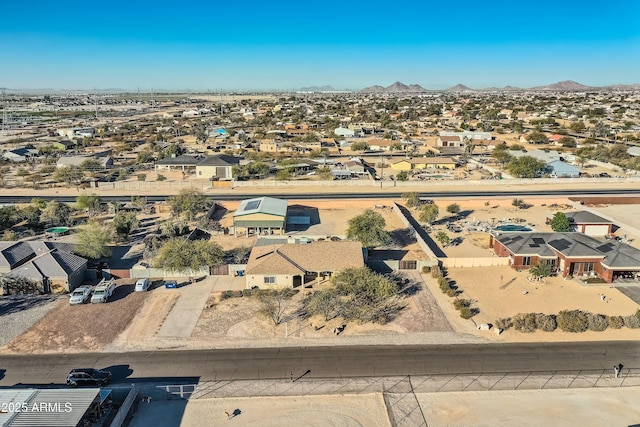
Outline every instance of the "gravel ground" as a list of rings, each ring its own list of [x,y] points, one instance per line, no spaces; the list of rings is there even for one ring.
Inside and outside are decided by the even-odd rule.
[[[22,334],[34,324],[47,314],[50,310],[56,306],[56,302],[62,300],[66,300],[68,296],[58,295],[32,296],[18,295],[13,296],[6,296],[0,297],[0,317],[2,324],[0,331],[0,346],[4,346],[13,339]]]

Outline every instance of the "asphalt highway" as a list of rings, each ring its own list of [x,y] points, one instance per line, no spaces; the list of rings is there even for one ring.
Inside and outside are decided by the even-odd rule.
[[[284,379],[301,376],[317,379],[448,374],[473,374],[602,370],[611,368],[615,364],[622,363],[625,367],[634,369],[640,367],[640,341],[627,342],[535,343],[515,343],[407,346],[353,346],[226,349],[185,351],[179,350],[127,353],[113,353],[26,355],[0,355],[0,387],[10,387],[16,385],[43,386],[64,383],[67,374],[73,368],[91,367],[111,370],[114,374],[113,382],[125,384],[139,382],[193,383],[198,381],[268,379]]]
[[[419,192],[420,198],[464,198],[468,197],[481,198],[514,197],[541,196],[545,197],[596,196],[640,196],[640,188],[633,189],[609,189],[577,190],[529,190],[521,189],[517,191],[443,191]],[[293,193],[289,194],[275,193],[258,193],[254,194],[242,193],[230,193],[206,194],[210,199],[215,200],[228,201],[241,200],[263,196],[299,200],[330,199],[400,199],[404,192],[369,192],[321,193]],[[25,196],[16,195],[12,196],[0,196],[0,204],[29,203],[34,196]],[[101,196],[101,200],[105,203],[118,201],[123,202],[131,202],[131,195],[110,196]],[[44,200],[55,200],[70,203],[75,202],[76,196],[44,196],[36,196]],[[148,195],[147,202],[165,201],[170,195]]]

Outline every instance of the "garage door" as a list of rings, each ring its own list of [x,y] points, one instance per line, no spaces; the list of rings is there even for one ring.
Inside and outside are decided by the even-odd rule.
[[[585,228],[584,234],[592,236],[605,236],[608,232],[609,226],[607,225],[586,225]]]

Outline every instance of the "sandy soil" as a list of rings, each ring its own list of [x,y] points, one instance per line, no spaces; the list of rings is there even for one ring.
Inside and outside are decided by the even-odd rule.
[[[626,387],[622,388],[551,390],[494,391],[476,391],[420,394],[416,395],[427,420],[429,426],[585,426],[615,426],[636,425],[640,417],[640,407],[637,403],[640,398],[640,387]]]
[[[449,276],[463,291],[459,298],[471,299],[481,312],[472,319],[477,323],[494,323],[498,319],[512,316],[520,313],[537,312],[549,314],[555,314],[564,309],[578,309],[608,315],[632,315],[640,306],[614,288],[604,285],[592,285],[586,286],[575,280],[565,280],[560,277],[546,278],[546,283],[528,282],[526,271],[517,272],[506,265],[495,267],[459,268],[449,269]],[[511,329],[498,336],[492,331],[478,332],[481,336],[498,341],[541,341],[638,339],[638,330],[623,328],[618,330],[611,329],[601,332],[588,331],[580,334],[568,333],[557,330],[551,333],[540,331],[533,333],[522,333]],[[475,327],[474,322],[453,320],[458,314],[452,307],[453,299],[440,294],[439,303],[458,332],[471,332]],[[435,280],[425,275],[431,289],[436,292]],[[606,295],[603,302],[600,295]]]
[[[327,321],[321,316],[315,316],[307,320],[301,320],[293,315],[290,320],[275,326],[273,322],[260,313],[260,302],[254,298],[232,298],[221,301],[218,293],[212,295],[197,324],[193,334],[194,338],[210,340],[229,339],[256,339],[283,338],[287,336],[306,339],[317,339],[334,337],[333,329],[345,323],[339,318]],[[341,336],[377,336],[394,335],[402,333],[451,332],[451,328],[425,285],[422,290],[403,300],[405,307],[393,321],[385,325],[348,323]],[[303,295],[298,293],[288,304],[285,317],[294,313]],[[326,284],[313,287],[320,288]]]
[[[110,345],[117,346],[152,339],[154,335],[158,332],[165,318],[173,307],[179,296],[174,290],[169,290],[161,287],[148,292],[146,300],[144,300],[144,304],[135,318],[122,333],[117,336]]]
[[[358,427],[391,426],[381,394],[361,394],[355,395],[308,396],[234,398],[218,399],[197,399],[188,401],[180,427],[226,424],[243,425],[258,425],[264,427],[296,426],[327,427],[337,426],[352,427]],[[228,419],[225,412],[233,413],[236,408],[241,412],[235,418]]]
[[[143,292],[133,293],[133,284],[124,284],[120,283],[115,292],[112,300],[105,304],[87,304],[70,306],[67,299],[62,300],[38,322],[22,335],[12,341],[3,348],[3,352],[28,353],[62,353],[96,351],[102,350],[105,345],[113,341],[120,332],[130,324],[145,301],[147,294]]]

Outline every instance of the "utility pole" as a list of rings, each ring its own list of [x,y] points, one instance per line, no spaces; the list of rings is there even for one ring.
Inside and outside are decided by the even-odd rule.
[[[6,126],[7,119],[6,106],[5,100],[6,88],[0,88],[2,92],[2,106],[3,110],[2,123],[2,134],[4,135],[6,131],[7,127]]]

